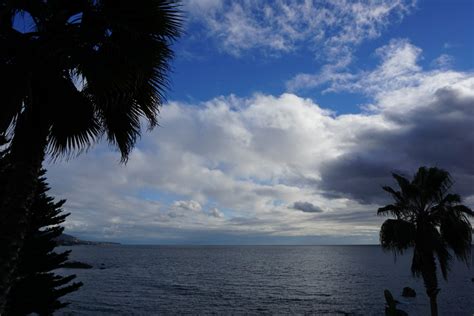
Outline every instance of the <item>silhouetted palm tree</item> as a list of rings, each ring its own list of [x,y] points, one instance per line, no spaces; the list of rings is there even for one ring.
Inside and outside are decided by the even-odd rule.
[[[399,191],[387,186],[382,188],[393,196],[395,203],[378,209],[378,215],[393,215],[396,219],[388,219],[383,223],[380,233],[380,240],[383,248],[400,254],[409,248],[414,247],[411,269],[414,276],[423,278],[427,294],[430,298],[431,314],[438,315],[437,302],[438,287],[436,257],[443,276],[446,280],[452,257],[448,249],[449,247],[458,259],[468,263],[471,249],[472,233],[472,228],[467,216],[474,216],[473,210],[461,204],[460,195],[448,193],[453,183],[448,172],[441,169],[421,167],[410,181],[399,174],[392,174],[399,186]]]
[[[12,140],[10,146],[11,164],[7,167],[4,175],[7,185],[0,202],[0,314],[3,309],[28,224],[28,213],[43,160],[48,151],[54,156],[69,155],[83,151],[104,134],[109,142],[120,150],[124,162],[127,158],[140,132],[142,118],[148,121],[150,128],[157,124],[157,112],[163,100],[163,92],[167,85],[167,74],[172,51],[170,46],[180,33],[181,16],[178,4],[171,0],[0,0],[0,85],[1,89],[0,122],[0,136],[8,134]],[[26,31],[18,29],[16,21],[22,16],[31,29]]]

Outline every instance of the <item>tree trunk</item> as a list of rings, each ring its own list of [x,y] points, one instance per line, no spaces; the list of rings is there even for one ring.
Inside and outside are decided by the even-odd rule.
[[[439,292],[437,279],[436,268],[436,264],[434,256],[432,253],[423,255],[423,262],[422,275],[424,282],[427,294],[430,300],[431,316],[438,316],[437,296]]]
[[[45,149],[47,144],[48,130],[45,118],[41,116],[40,106],[27,106],[19,116],[15,128],[15,132],[7,159],[7,165],[2,176],[2,183],[6,185],[2,188],[0,206],[0,315],[3,314],[8,293],[15,279],[15,272],[29,222],[29,208],[32,202],[37,183],[37,180],[45,154]]]
[[[433,316],[438,316],[437,296],[437,295],[438,294],[434,294],[436,295],[430,296],[430,300],[431,314]]]

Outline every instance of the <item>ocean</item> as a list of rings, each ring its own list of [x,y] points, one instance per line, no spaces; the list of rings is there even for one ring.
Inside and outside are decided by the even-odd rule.
[[[81,289],[63,299],[71,303],[68,307],[60,311],[58,315],[163,315],[186,314],[258,314],[351,315],[384,315],[384,289],[389,289],[400,303],[398,307],[412,315],[429,315],[429,302],[424,290],[422,279],[416,279],[411,276],[410,267],[411,253],[394,258],[392,254],[383,252],[379,246],[151,246],[105,245],[101,246],[81,246],[65,247],[72,250],[71,259],[92,264],[95,268],[87,270],[58,269],[60,274],[74,274],[85,284]],[[474,269],[454,261],[447,281],[439,280],[440,293],[438,300],[440,315],[474,315]],[[414,298],[402,298],[401,293],[404,286],[414,287],[418,295]]]

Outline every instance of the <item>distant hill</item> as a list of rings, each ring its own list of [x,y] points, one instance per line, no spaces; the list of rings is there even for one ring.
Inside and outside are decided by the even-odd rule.
[[[120,243],[108,242],[99,242],[82,240],[78,238],[68,234],[67,234],[62,233],[57,239],[58,245],[63,246],[85,245],[109,245],[118,244]]]

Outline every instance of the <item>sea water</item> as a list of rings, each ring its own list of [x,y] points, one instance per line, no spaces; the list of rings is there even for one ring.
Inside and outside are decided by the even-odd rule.
[[[429,300],[425,293],[422,279],[413,278],[410,271],[411,252],[394,260],[393,254],[383,252],[379,246],[148,246],[105,245],[101,246],[72,246],[71,259],[92,264],[94,268],[86,270],[59,269],[60,274],[74,274],[85,284],[81,289],[62,300],[72,303],[61,311],[59,315],[160,315],[183,314],[268,314],[341,315],[384,315],[384,289],[389,289],[400,303],[398,307],[412,315],[429,315]],[[440,275],[439,285],[441,289],[438,299],[440,315],[474,315],[474,269],[454,261],[447,282]],[[400,295],[404,286],[414,287],[418,295],[414,298],[405,298]]]

